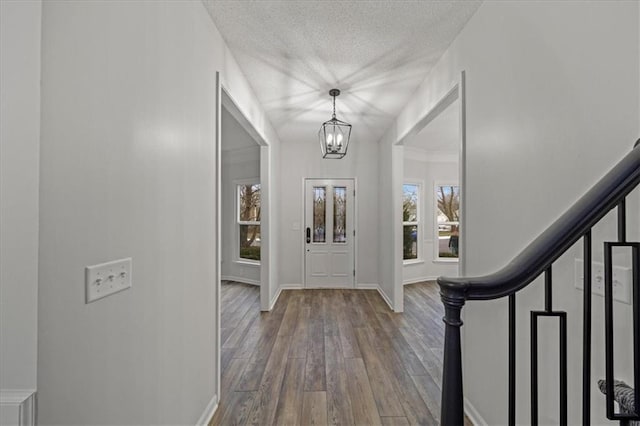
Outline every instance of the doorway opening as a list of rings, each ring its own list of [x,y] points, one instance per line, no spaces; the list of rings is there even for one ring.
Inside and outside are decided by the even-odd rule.
[[[233,116],[223,102],[221,117],[221,230],[222,249],[220,254],[221,281],[233,282],[261,286],[261,211],[260,146]]]
[[[400,157],[393,164],[397,166],[393,174],[395,186],[401,195],[401,212],[398,216],[398,226],[394,228],[399,234],[402,250],[395,262],[397,269],[400,273],[396,275],[396,303],[393,310],[400,313],[403,309],[404,285],[435,280],[440,276],[458,276],[464,272],[464,191],[465,131],[465,96],[463,71],[460,78],[448,92],[428,110],[410,131],[398,141],[394,154]]]
[[[355,265],[355,183],[353,179],[305,179],[305,194],[304,198],[305,206],[305,230],[304,255],[305,288],[354,288],[356,270]]]
[[[247,324],[250,316],[260,315],[260,311],[270,311],[271,276],[270,241],[271,214],[269,199],[270,174],[272,169],[271,158],[271,147],[253,125],[233,98],[217,72],[216,97],[217,111],[216,122],[215,191],[216,213],[216,235],[217,247],[214,261],[216,266],[215,303],[217,309],[216,330],[216,383],[218,402],[222,396],[221,385],[223,366],[222,348],[243,332],[238,326]],[[234,303],[235,309],[225,310],[226,314],[222,315],[222,304],[228,306]]]

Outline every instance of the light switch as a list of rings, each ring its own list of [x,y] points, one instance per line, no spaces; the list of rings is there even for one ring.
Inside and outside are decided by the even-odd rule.
[[[130,288],[132,284],[131,278],[132,272],[132,258],[128,258],[91,266],[85,267],[85,294],[87,304],[113,294]]]
[[[628,268],[614,265],[612,273],[613,289],[613,299],[622,303],[631,304],[631,293],[632,285],[631,268]],[[594,261],[592,264],[592,293],[603,296],[605,292],[605,268],[603,263]],[[575,287],[582,290],[584,289],[584,280],[583,259],[575,259]]]

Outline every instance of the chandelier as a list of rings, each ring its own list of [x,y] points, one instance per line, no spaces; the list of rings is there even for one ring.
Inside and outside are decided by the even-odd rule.
[[[336,118],[335,105],[335,98],[340,95],[340,90],[336,89],[331,89],[328,94],[333,97],[333,114],[331,119],[323,123],[318,133],[323,158],[332,159],[341,159],[346,155],[351,133],[351,125]]]

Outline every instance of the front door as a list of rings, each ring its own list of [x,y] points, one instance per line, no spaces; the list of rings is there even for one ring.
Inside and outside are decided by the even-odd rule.
[[[354,252],[355,228],[354,183],[353,179],[305,179],[305,286],[309,288],[353,288],[355,272]]]

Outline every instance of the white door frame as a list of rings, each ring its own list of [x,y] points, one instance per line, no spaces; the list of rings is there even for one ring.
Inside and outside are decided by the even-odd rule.
[[[301,264],[301,280],[302,288],[306,288],[306,260],[305,225],[306,219],[305,215],[306,203],[306,181],[309,179],[332,180],[352,180],[355,193],[354,198],[354,230],[356,234],[353,241],[354,245],[353,251],[355,272],[354,277],[354,289],[358,287],[358,276],[359,272],[358,265],[358,238],[359,234],[358,225],[358,201],[357,203],[358,185],[357,178],[353,177],[303,177],[301,186],[302,202],[300,243],[300,247],[302,255]]]
[[[270,311],[270,294],[272,283],[270,272],[276,270],[276,265],[271,264],[273,258],[270,254],[272,243],[272,219],[271,214],[272,206],[271,202],[272,148],[267,142],[265,137],[259,133],[235,100],[229,88],[222,80],[221,73],[216,71],[216,104],[214,164],[216,169],[215,178],[215,233],[214,237],[216,244],[214,264],[215,268],[215,290],[216,320],[215,343],[217,386],[216,392],[219,401],[221,394],[221,293],[220,285],[221,281],[222,219],[222,192],[221,117],[223,105],[260,146],[261,220],[261,241],[260,286],[260,305],[262,311]]]
[[[402,247],[402,198],[404,143],[407,139],[415,135],[438,116],[450,105],[457,100],[459,100],[459,161],[460,211],[460,232],[458,269],[461,276],[466,274],[466,197],[466,106],[465,71],[463,70],[444,95],[421,115],[417,122],[406,132],[398,138],[392,145],[392,200],[398,205],[394,210],[392,227],[395,247]],[[403,312],[404,307],[403,262],[402,249],[394,250],[394,312]]]

